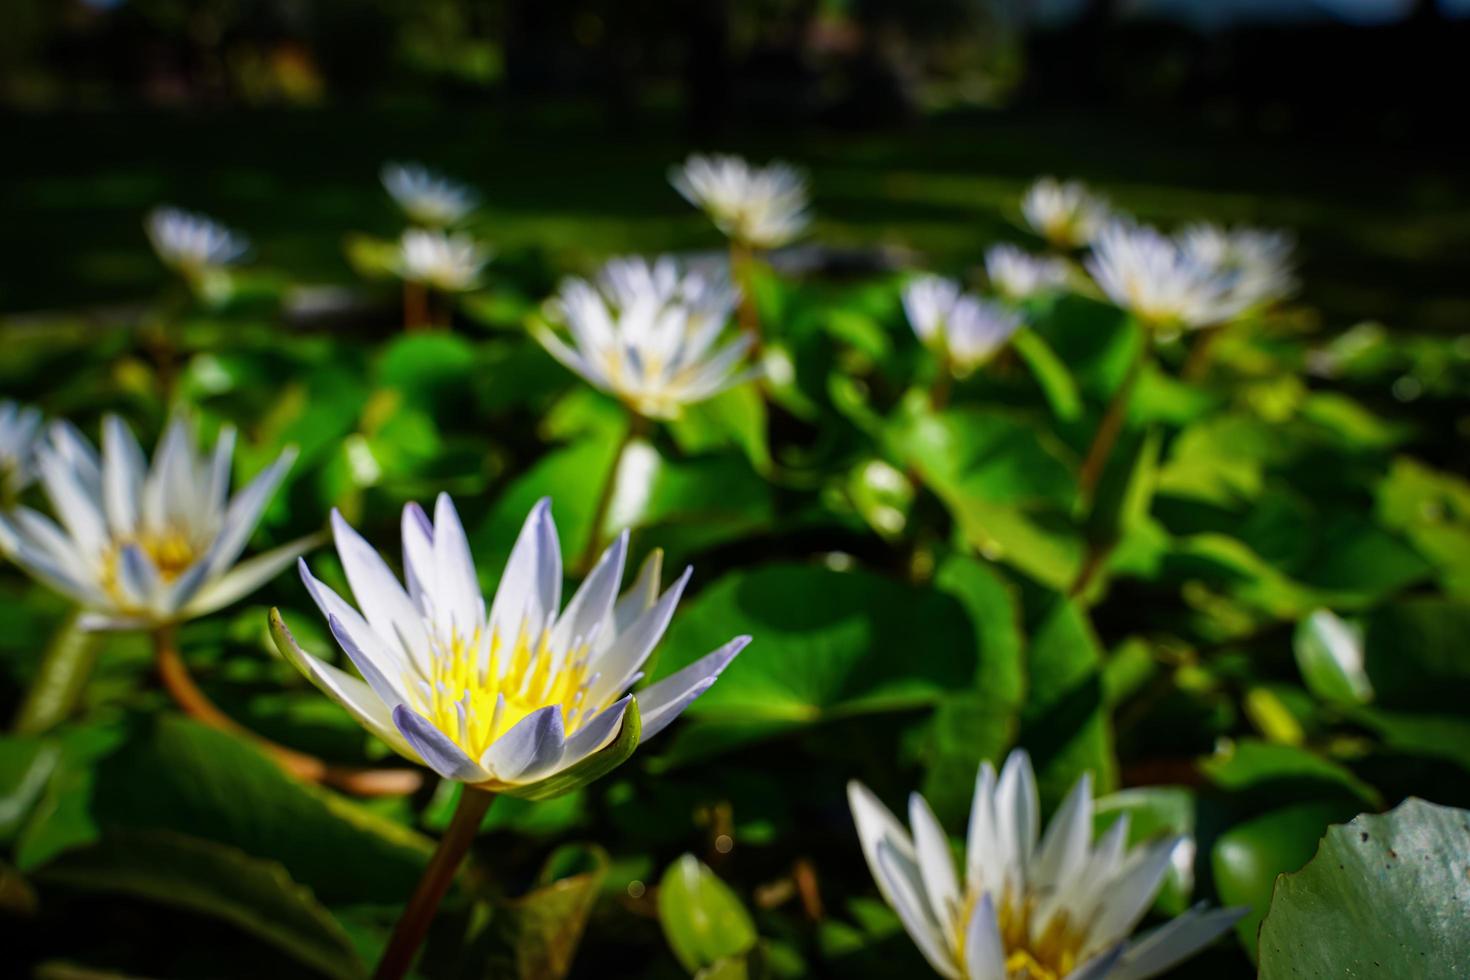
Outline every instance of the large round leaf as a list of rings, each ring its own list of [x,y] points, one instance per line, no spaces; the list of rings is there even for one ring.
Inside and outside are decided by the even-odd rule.
[[[1418,977],[1462,977],[1470,960],[1470,813],[1411,798],[1386,815],[1361,815],[1346,825],[1330,827],[1314,859],[1302,871],[1279,878],[1260,936],[1261,978]]]

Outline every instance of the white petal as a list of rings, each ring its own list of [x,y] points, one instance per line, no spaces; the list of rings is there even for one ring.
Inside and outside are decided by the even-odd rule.
[[[1007,980],[1006,953],[992,896],[987,893],[980,899],[965,926],[966,934],[965,938],[966,980]]]
[[[1000,863],[996,833],[994,803],[996,773],[990,762],[986,761],[980,765],[973,794],[966,841],[966,872],[967,888],[974,893],[983,894],[989,891],[1001,893],[1003,881],[997,867]]]
[[[122,420],[113,414],[103,419],[103,450],[101,459],[104,508],[108,522],[115,533],[130,535],[134,533],[140,514],[142,488],[146,473],[146,462],[143,452],[134,435]]]
[[[175,415],[167,426],[155,452],[152,468],[144,482],[141,499],[142,518],[149,528],[160,529],[172,525],[189,514],[189,504],[200,489],[194,486],[193,455],[188,427],[181,416]]]
[[[427,676],[429,667],[429,641],[421,613],[377,551],[343,519],[339,511],[333,508],[330,519],[337,551],[357,605],[374,631],[386,641],[395,639],[404,650],[406,659],[417,666],[422,675]]]
[[[641,726],[640,744],[658,734],[713,684],[723,670],[750,641],[750,636],[738,637],[675,673],[649,686],[637,695],[640,708]]]
[[[560,554],[550,513],[550,498],[543,498],[534,506],[523,524],[502,575],[489,614],[490,627],[507,643],[513,643],[524,625],[536,636],[559,605],[560,577]],[[549,548],[554,554],[541,554]],[[555,583],[551,582],[553,568]]]
[[[444,778],[462,782],[479,783],[488,779],[489,775],[484,769],[466,755],[460,747],[423,717],[406,706],[400,704],[394,708],[392,714],[395,725],[423,763]]]
[[[232,500],[226,512],[223,525],[211,551],[210,561],[212,572],[218,574],[233,564],[243,550],[263,511],[296,458],[296,450],[288,446],[273,464],[260,474]]]
[[[198,618],[223,608],[252,593],[287,569],[299,557],[319,544],[321,540],[320,534],[313,534],[294,540],[269,551],[262,553],[236,565],[223,575],[208,582],[184,606],[185,618]]]
[[[361,724],[401,755],[415,762],[423,762],[393,722],[391,710],[363,681],[302,650],[284,623],[273,612],[273,624],[279,623],[277,634],[283,642],[277,645],[283,656],[322,692],[340,704]]]
[[[403,510],[401,524],[405,578],[410,598],[421,611],[425,608],[423,596],[435,594],[437,585],[433,555],[433,527],[422,507],[416,503],[410,502]]]
[[[93,579],[77,577],[66,558],[28,537],[26,531],[12,522],[28,511],[23,507],[9,515],[0,514],[0,549],[37,580],[85,606],[104,607],[111,605],[109,599],[97,588]]]
[[[995,800],[996,832],[1001,875],[1012,888],[1019,888],[1026,879],[1036,850],[1039,820],[1039,803],[1034,774],[1028,754],[1021,748],[1010,753],[998,777]]]
[[[1089,933],[1089,950],[1126,938],[1151,905],[1169,868],[1172,854],[1181,837],[1173,837],[1139,848],[1126,859],[1122,872],[1109,886],[1109,897]]]
[[[357,610],[312,575],[304,560],[298,559],[298,570],[310,594],[329,623],[337,623],[334,631],[340,644],[378,695],[391,707],[407,700],[403,682],[407,665],[373,630]]]
[[[693,573],[690,566],[650,609],[637,618],[631,626],[614,640],[611,646],[597,654],[590,663],[590,668],[597,676],[589,686],[588,696],[592,703],[604,703],[625,690],[662,637],[673,615],[679,600]]]
[[[608,745],[619,732],[628,706],[635,698],[630,693],[582,723],[575,733],[567,739],[566,750],[561,763],[561,768],[569,768]]]
[[[954,962],[942,928],[927,905],[918,880],[918,870],[886,839],[879,843],[877,852],[880,874],[887,879],[893,895],[892,904],[908,932],[930,964],[943,976],[957,980],[963,975]]]
[[[599,647],[603,649],[610,646],[615,637],[627,631],[637,619],[657,601],[661,579],[663,553],[662,549],[655,549],[646,557],[633,585],[625,591],[614,607],[613,614],[614,630],[599,635]]]
[[[611,627],[610,617],[624,570],[628,541],[628,532],[624,530],[605,551],[558,619],[551,635],[549,645],[552,651],[570,651],[576,643],[585,643],[599,632],[599,627],[606,629]]]
[[[59,453],[43,448],[38,454],[38,465],[43,487],[55,513],[78,547],[86,556],[93,557],[99,555],[111,538],[98,500],[89,494],[86,485],[89,481]]]
[[[434,563],[436,579],[435,608],[439,615],[447,616],[456,633],[463,637],[470,637],[484,623],[484,604],[467,538],[453,503],[447,494],[441,492],[436,500],[434,519]]]
[[[551,705],[536,710],[522,719],[490,746],[481,757],[480,764],[498,780],[510,783],[530,783],[552,773],[562,761],[566,748],[562,710],[559,705]]]
[[[1168,970],[1212,942],[1249,912],[1247,908],[1206,909],[1202,906],[1196,906],[1167,923],[1142,935],[1128,945],[1109,980],[1146,980]]]
[[[912,793],[909,798],[910,808],[910,823],[913,833],[913,839],[922,879],[930,907],[941,922],[951,921],[951,916],[958,910],[961,900],[959,885],[948,839],[929,805],[919,793]]]
[[[1063,888],[1073,880],[1085,861],[1092,834],[1092,798],[1091,773],[1084,772],[1052,818],[1042,840],[1031,875],[1032,884],[1044,893]]]

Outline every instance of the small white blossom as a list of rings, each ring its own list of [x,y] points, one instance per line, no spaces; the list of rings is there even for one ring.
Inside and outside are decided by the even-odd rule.
[[[681,269],[673,259],[665,257],[652,264],[640,259],[619,259],[608,263],[594,284],[581,279],[567,279],[553,304],[554,313],[565,322],[572,344],[544,328],[536,336],[553,356],[598,389],[613,395],[641,414],[654,418],[676,418],[684,406],[702,401],[755,375],[755,369],[740,370],[752,338],[745,333],[719,346],[738,296],[724,274]]]
[[[780,161],[761,167],[753,166],[740,157],[727,155],[691,155],[684,164],[670,170],[670,182],[686,200],[705,211],[724,234],[742,244],[760,248],[774,248],[786,244],[802,234],[810,222],[807,180],[803,173]]]
[[[1055,247],[1067,249],[1080,247],[1089,243],[1112,216],[1112,208],[1105,198],[1095,194],[1079,181],[1062,182],[1052,177],[1042,177],[1033,183],[1022,197],[1021,210],[1030,227]]]
[[[1130,936],[1151,907],[1177,850],[1189,840],[1177,836],[1129,847],[1129,816],[1123,815],[1094,842],[1091,780],[1084,774],[1041,834],[1037,785],[1028,755],[1019,749],[1011,753],[999,775],[988,761],[981,767],[973,797],[963,866],[957,871],[947,835],[926,800],[916,792],[909,797],[910,831],[862,783],[849,783],[849,800],[863,851],[879,889],[935,972],[951,980],[1141,980],[1161,974],[1212,942],[1248,910],[1195,908],[1134,940]]]
[[[1293,238],[1285,232],[1242,227],[1230,229],[1207,223],[1197,223],[1186,228],[1176,236],[1181,248],[1196,261],[1214,268],[1230,281],[1229,305],[1242,311],[1262,308],[1289,297],[1297,287],[1292,264]]]
[[[311,544],[307,538],[240,563],[236,563],[265,508],[296,456],[289,448],[237,495],[230,497],[230,476],[235,438],[234,429],[223,429],[211,455],[197,454],[188,426],[176,418],[162,436],[150,468],[132,431],[118,417],[108,416],[103,423],[102,455],[70,424],[54,423],[37,451],[39,478],[60,525],[31,508],[20,507],[0,516],[0,549],[34,577],[79,603],[87,613],[87,628],[145,628],[192,619],[237,601],[277,574]]]
[[[1039,294],[1067,289],[1071,279],[1071,267],[1065,260],[1051,256],[1036,256],[1008,243],[990,247],[985,256],[986,272],[992,286],[999,293],[1009,299],[1019,301]]]
[[[483,270],[493,255],[470,235],[423,229],[408,229],[401,237],[395,261],[395,270],[400,277],[407,281],[421,283],[442,292],[464,292],[477,287]]]
[[[923,275],[909,282],[903,290],[902,301],[909,322],[921,342],[945,355],[957,371],[964,374],[985,362],[1011,338],[1024,322],[1018,312],[1000,303],[986,300],[964,293],[959,284],[939,276]]]
[[[159,206],[150,211],[145,221],[145,230],[155,251],[164,264],[187,277],[194,277],[217,271],[240,260],[249,250],[249,240],[204,215],[169,206]]]
[[[35,449],[43,418],[36,408],[22,406],[10,401],[0,401],[0,502],[13,497],[31,483],[35,475]]]
[[[1107,225],[1094,240],[1092,255],[1086,260],[1087,271],[1111,301],[1152,327],[1164,329],[1194,329],[1224,322],[1239,312],[1238,299],[1232,291],[1232,279],[1212,265],[1199,261],[1172,239],[1153,228],[1119,221]]]
[[[431,227],[446,227],[459,223],[479,205],[479,195],[466,185],[455,182],[416,163],[388,163],[383,168],[380,176],[385,189],[411,221]]]

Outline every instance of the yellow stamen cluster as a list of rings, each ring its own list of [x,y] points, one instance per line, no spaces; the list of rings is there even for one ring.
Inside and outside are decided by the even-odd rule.
[[[1031,933],[1031,919],[1035,911],[1036,901],[1032,898],[1018,900],[1008,891],[996,906],[999,930],[1006,953],[1006,970],[1010,980],[1062,980],[1079,965],[1079,957],[1087,935],[1072,927],[1065,912],[1052,917],[1045,934],[1033,940]],[[965,942],[968,922],[979,900],[978,894],[971,890],[956,910],[954,929],[957,962],[965,963]]]
[[[562,652],[549,649],[549,634],[544,631],[534,641],[523,631],[508,650],[497,631],[489,634],[477,628],[467,639],[456,633],[449,641],[432,640],[430,673],[426,681],[412,676],[404,684],[415,701],[414,707],[441,731],[450,736],[469,757],[476,760],[501,736],[532,712],[549,705],[560,705],[566,735],[572,734],[586,718],[588,706],[584,702],[588,682],[586,646]]]
[[[129,546],[138,546],[148,557],[164,583],[172,582],[185,572],[202,556],[202,552],[189,535],[178,529],[166,528],[160,531],[143,531],[132,537],[119,537],[114,539],[102,554],[100,579],[103,589],[118,602],[126,602],[130,597],[123,595],[120,585],[118,572],[122,551]]]

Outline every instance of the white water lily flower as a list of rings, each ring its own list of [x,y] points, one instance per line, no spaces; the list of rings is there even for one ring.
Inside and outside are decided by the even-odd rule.
[[[904,286],[902,301],[908,319],[915,333],[923,343],[944,354],[955,368],[962,373],[972,370],[987,360],[1004,345],[1023,324],[1021,315],[1009,307],[964,293],[959,283],[934,275],[923,275]]]
[[[1076,181],[1063,182],[1051,177],[1042,177],[1033,183],[1024,194],[1021,203],[1022,213],[1030,227],[1054,246],[1069,249],[1089,244],[1112,216],[1112,209],[1107,200]]]
[[[35,474],[34,450],[41,427],[42,416],[38,409],[23,407],[11,401],[0,401],[0,505],[17,494],[32,482]]]
[[[1068,261],[1052,256],[1036,256],[1010,244],[999,244],[990,248],[985,255],[986,274],[993,288],[1001,295],[1014,301],[1024,300],[1043,293],[1063,290],[1069,287],[1072,274]]]
[[[1176,237],[1184,252],[1199,262],[1215,269],[1230,282],[1229,305],[1242,311],[1262,308],[1289,297],[1298,288],[1291,261],[1295,240],[1285,232],[1244,227],[1228,229],[1204,222],[1185,227]]]
[[[606,550],[564,610],[561,605],[562,563],[549,500],[540,501],[525,520],[488,611],[465,534],[450,497],[440,494],[432,521],[416,503],[405,508],[402,519],[404,588],[380,555],[334,511],[332,521],[337,549],[358,609],[317,580],[302,561],[301,575],[337,641],[363,677],[362,681],[300,650],[278,622],[275,636],[282,653],[324,692],[406,758],[429,767],[443,777],[493,790],[534,796],[546,783],[620,739],[626,717],[639,719],[638,737],[645,741],[663,729],[710,686],[750,639],[742,636],[634,695],[627,693],[668,625],[693,569],[659,595],[659,557],[647,562],[631,589],[618,598],[627,551],[626,531]]]
[[[459,223],[479,205],[479,195],[469,187],[451,180],[417,163],[387,163],[381,170],[381,180],[386,190],[410,220],[431,227],[445,227]]]
[[[1010,754],[999,776],[987,761],[979,771],[969,823],[963,869],[956,871],[949,840],[926,801],[915,792],[908,800],[912,835],[864,785],[849,783],[849,801],[866,859],[881,892],[935,971],[952,980],[1139,980],[1159,974],[1201,949],[1233,925],[1247,910],[1196,908],[1129,942],[1130,935],[1151,906],[1182,837],[1127,847],[1129,819],[1125,813],[1094,843],[1091,780],[1084,774],[1041,835],[1037,785],[1028,755],[1018,749]]]
[[[192,278],[215,272],[241,259],[249,250],[249,240],[204,215],[169,206],[159,206],[150,211],[145,221],[145,230],[156,253],[163,263],[186,277]]]
[[[312,537],[299,540],[236,564],[265,508],[297,455],[290,448],[232,499],[229,492],[235,432],[226,426],[208,457],[196,452],[188,425],[177,417],[164,431],[150,469],[138,442],[123,420],[110,415],[103,420],[102,455],[70,424],[54,423],[37,451],[39,479],[60,524],[25,506],[0,517],[0,547],[34,577],[79,603],[87,613],[83,624],[90,629],[150,628],[200,617],[244,597],[285,568],[312,543]]]
[[[1123,222],[1112,222],[1100,232],[1085,265],[1096,283],[1117,306],[1130,312],[1150,326],[1164,329],[1199,328],[1223,322],[1240,312],[1229,275],[1189,254],[1173,239],[1150,227]]]
[[[740,369],[753,339],[745,333],[719,346],[738,295],[723,272],[682,269],[674,260],[666,257],[652,264],[637,258],[610,261],[593,284],[579,278],[565,281],[552,307],[565,322],[572,344],[545,328],[536,331],[537,338],[555,358],[597,388],[616,397],[643,416],[665,419],[676,418],[685,406],[700,402],[755,376],[757,368]]]
[[[742,244],[759,248],[777,248],[801,235],[810,222],[807,180],[802,172],[779,160],[763,167],[754,166],[739,156],[694,154],[670,171],[669,181],[685,199],[706,212],[724,234]]]
[[[407,281],[420,283],[442,292],[461,292],[473,289],[479,284],[481,273],[492,257],[492,253],[467,234],[450,234],[439,230],[409,229],[402,234],[394,265],[398,275]]]

